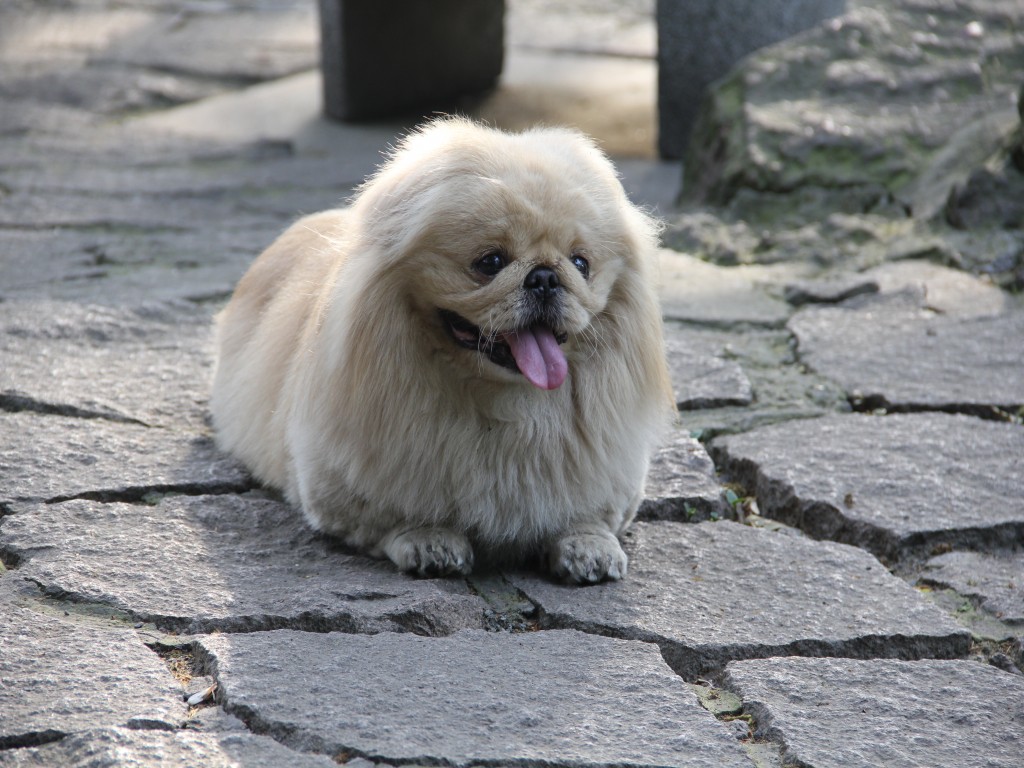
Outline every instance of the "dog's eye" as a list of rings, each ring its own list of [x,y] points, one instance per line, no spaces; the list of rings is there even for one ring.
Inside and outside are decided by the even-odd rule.
[[[497,249],[490,249],[482,254],[473,264],[473,269],[484,276],[492,277],[502,270],[506,265],[505,257],[501,251]]]
[[[571,262],[586,280],[589,276],[590,266],[588,260],[583,256],[577,253],[571,256]]]

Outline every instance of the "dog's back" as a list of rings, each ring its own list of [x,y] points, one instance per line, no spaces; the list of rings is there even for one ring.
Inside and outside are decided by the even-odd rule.
[[[243,460],[259,480],[279,488],[288,487],[288,457],[285,435],[286,415],[280,394],[292,367],[292,359],[307,333],[311,333],[328,284],[339,262],[338,241],[345,237],[346,211],[330,210],[303,218],[294,224],[260,255],[240,281],[228,306],[217,316],[215,342],[217,363],[211,397],[211,410],[219,446]]]

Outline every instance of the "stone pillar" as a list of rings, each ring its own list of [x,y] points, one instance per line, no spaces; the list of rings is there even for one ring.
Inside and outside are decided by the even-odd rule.
[[[461,96],[486,90],[496,84],[503,65],[504,0],[319,0],[321,35],[321,66],[324,84],[324,111],[328,116],[341,120],[365,120],[418,111],[425,112],[453,108]]]
[[[847,0],[657,0],[658,56],[659,151],[664,158],[678,158],[683,156],[689,136],[709,84],[727,74],[737,61],[754,50],[782,40],[845,11]]]

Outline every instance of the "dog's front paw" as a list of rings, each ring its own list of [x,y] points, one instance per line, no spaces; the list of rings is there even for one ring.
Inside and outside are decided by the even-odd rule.
[[[382,547],[385,554],[402,571],[413,572],[421,576],[441,576],[455,573],[468,574],[472,569],[474,558],[472,548],[466,536],[458,532],[444,528],[427,527],[394,531],[386,537]]]
[[[578,584],[595,583],[605,580],[619,580],[626,576],[628,559],[616,537],[609,532],[574,532],[565,535],[555,541],[548,554],[549,566],[552,573],[560,579]]]

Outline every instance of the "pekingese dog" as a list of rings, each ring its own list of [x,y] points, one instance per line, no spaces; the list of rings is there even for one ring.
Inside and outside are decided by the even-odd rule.
[[[470,572],[476,553],[504,559],[539,552],[557,577],[580,584],[624,577],[628,563],[617,537],[630,523],[641,501],[650,455],[675,412],[664,355],[661,316],[652,275],[656,267],[656,223],[628,202],[611,163],[589,139],[566,129],[538,129],[512,135],[461,119],[442,119],[407,137],[346,208],[314,214],[295,223],[253,263],[216,322],[217,363],[211,406],[219,445],[242,460],[259,480],[282,489],[313,526],[373,555],[388,557],[401,569],[427,575]]]

